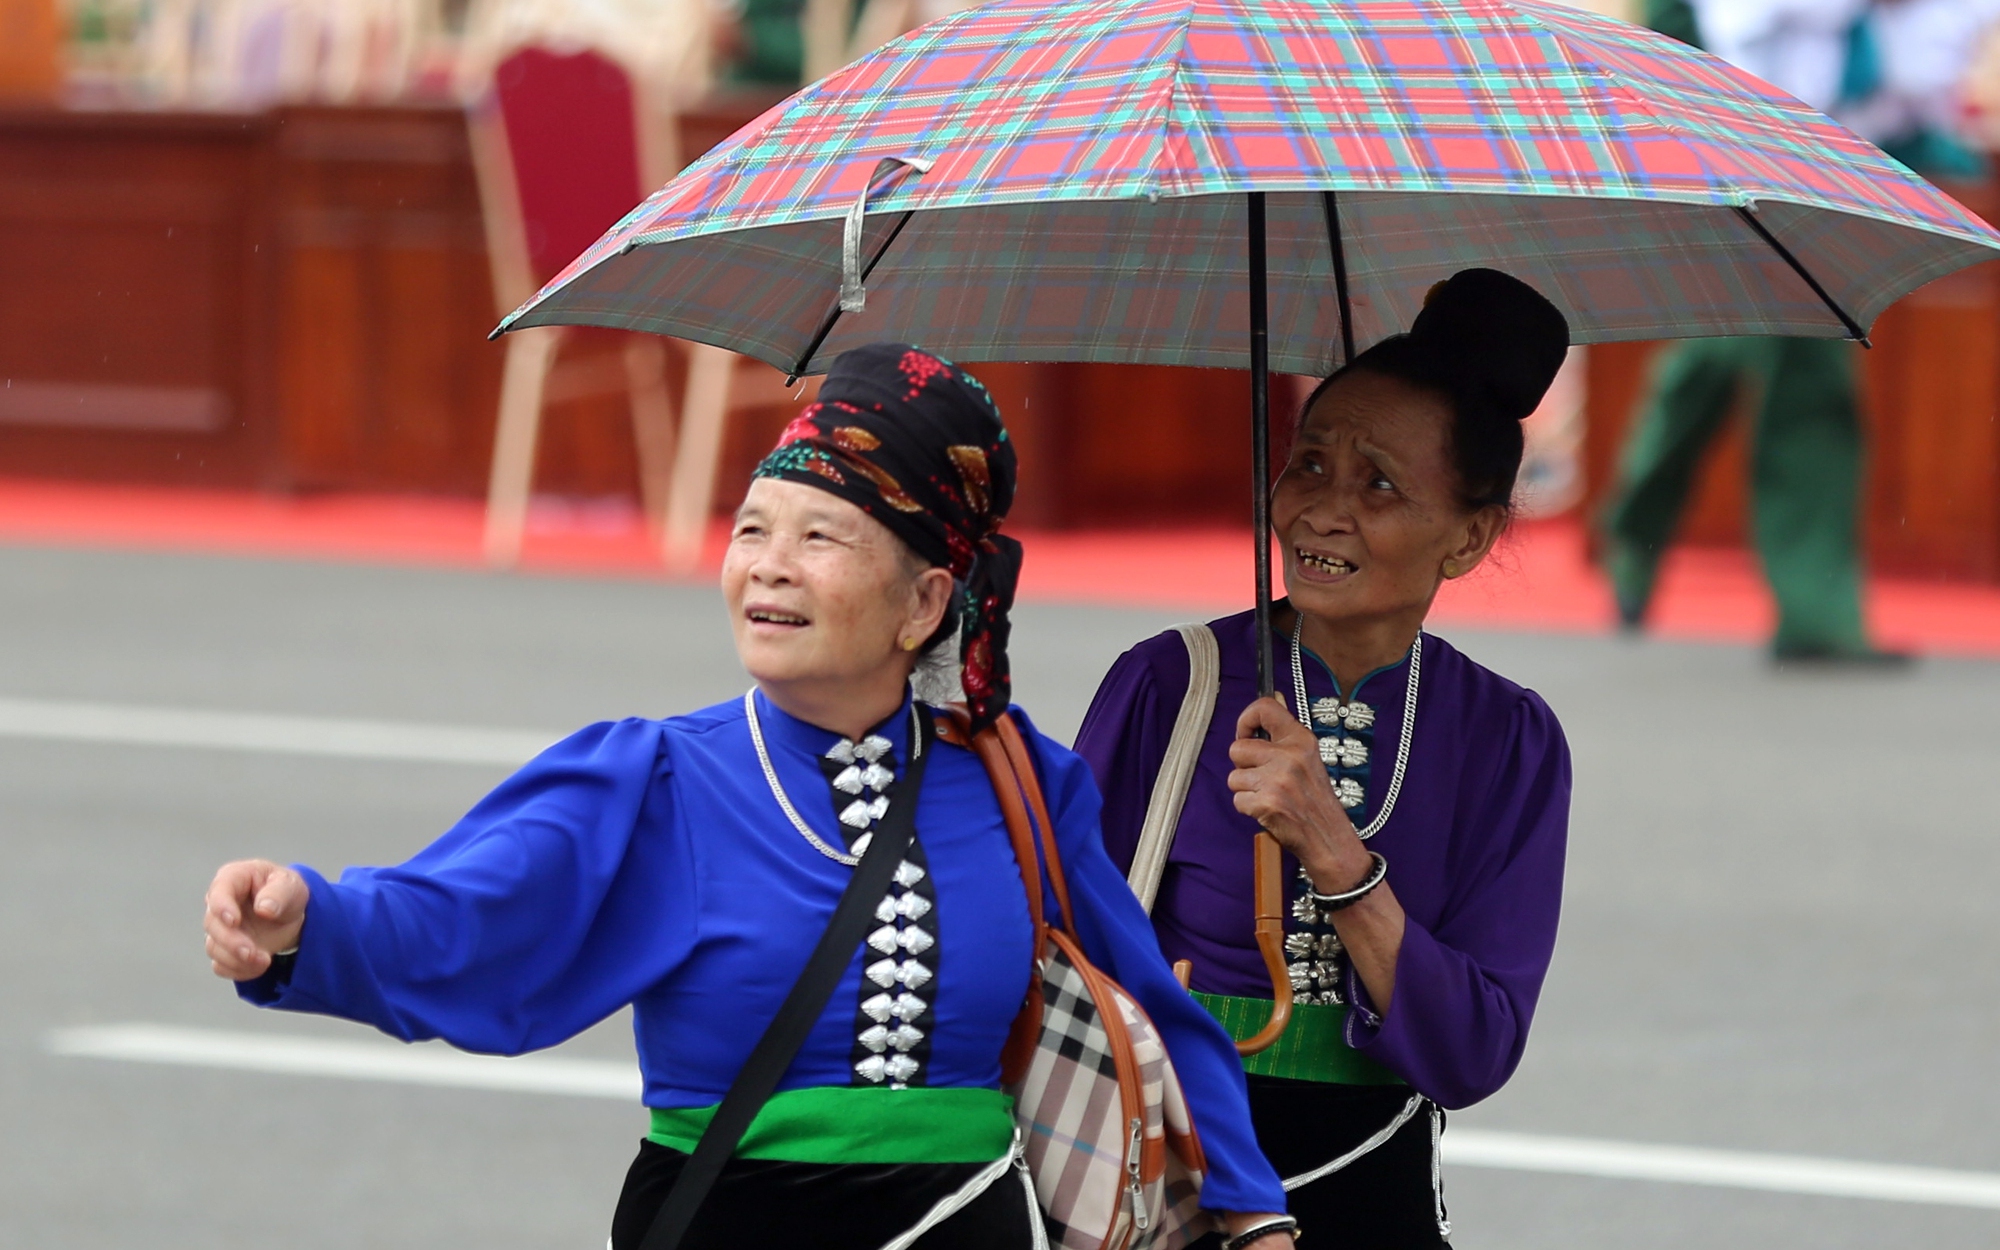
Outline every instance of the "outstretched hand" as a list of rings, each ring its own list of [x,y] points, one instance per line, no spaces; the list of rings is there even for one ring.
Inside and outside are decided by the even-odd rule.
[[[253,980],[269,969],[273,956],[297,947],[311,888],[297,872],[267,860],[247,860],[228,863],[218,871],[207,893],[204,923],[206,949],[216,975],[234,981]]]

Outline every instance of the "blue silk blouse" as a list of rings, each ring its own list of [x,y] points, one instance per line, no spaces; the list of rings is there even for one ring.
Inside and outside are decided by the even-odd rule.
[[[648,1107],[705,1107],[719,1102],[822,932],[852,870],[814,848],[785,818],[759,768],[741,700],[670,719],[595,724],[551,747],[478,803],[453,829],[400,867],[349,868],[336,882],[300,866],[312,893],[290,978],[243,983],[240,993],[263,1006],[356,1019],[404,1040],[441,1038],[466,1050],[511,1055],[555,1045],[631,1003]],[[1031,929],[1019,871],[988,776],[970,750],[937,742],[921,786],[915,827],[935,895],[928,1046],[920,1082],[931,1087],[997,1088],[1001,1048],[1031,976]],[[1040,733],[1015,709],[1044,781],[1085,951],[1141,1003],[1163,1035],[1180,1074],[1210,1165],[1202,1205],[1216,1210],[1283,1211],[1285,1198],[1249,1127],[1242,1071],[1226,1034],[1173,980],[1147,919],[1102,847],[1097,787],[1081,758]],[[838,736],[790,716],[754,695],[772,764],[793,805],[824,842],[841,847],[839,815],[821,761]],[[880,957],[863,945],[779,1089],[850,1085],[864,967]],[[892,742],[895,760],[907,762],[912,724],[907,705],[874,731]]]

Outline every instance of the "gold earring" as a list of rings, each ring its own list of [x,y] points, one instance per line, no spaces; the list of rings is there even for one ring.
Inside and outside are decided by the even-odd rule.
[[[1443,563],[1442,570],[1443,576],[1448,579],[1455,579],[1459,574],[1459,567],[1457,562],[1449,560]]]
[[[918,640],[913,637],[907,637],[901,640],[901,646],[904,651],[909,652],[914,651],[919,644]]]

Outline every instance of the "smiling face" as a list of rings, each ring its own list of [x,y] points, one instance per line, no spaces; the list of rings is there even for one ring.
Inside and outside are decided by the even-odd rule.
[[[918,655],[903,645],[907,639],[926,640],[942,618],[952,585],[948,570],[921,567],[899,539],[855,505],[811,486],[771,479],[754,480],[738,514],[723,568],[722,583],[739,657],[750,675],[785,709],[826,728],[850,732],[842,722],[886,699],[892,711]]]
[[[1330,626],[1379,626],[1395,631],[1419,627],[1443,578],[1462,575],[1482,560],[1503,527],[1502,508],[1467,509],[1450,452],[1452,411],[1444,397],[1384,375],[1358,369],[1326,388],[1306,415],[1286,468],[1273,491],[1273,528],[1282,546],[1285,583],[1293,606]]]

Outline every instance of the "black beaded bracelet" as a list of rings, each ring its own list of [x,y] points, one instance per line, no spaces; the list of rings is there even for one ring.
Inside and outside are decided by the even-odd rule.
[[[1354,905],[1378,887],[1386,877],[1387,867],[1386,859],[1379,853],[1370,851],[1374,869],[1355,887],[1342,893],[1332,894],[1323,894],[1316,891],[1308,891],[1310,898],[1322,913],[1338,912]]]
[[[1266,1221],[1223,1241],[1223,1250],[1240,1250],[1260,1239],[1275,1233],[1287,1233],[1296,1242],[1301,1234],[1295,1217],[1283,1216]]]

